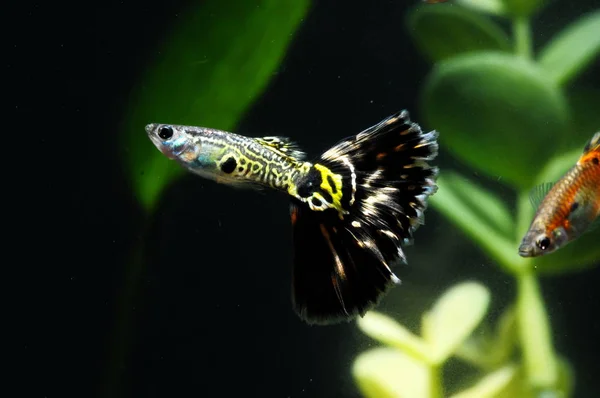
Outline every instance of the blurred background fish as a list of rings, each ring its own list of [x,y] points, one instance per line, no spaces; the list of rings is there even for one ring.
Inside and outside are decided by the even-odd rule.
[[[531,200],[535,207],[539,204],[534,219],[519,248],[519,254],[524,257],[531,257],[543,255],[555,251],[598,225],[598,216],[600,212],[600,132],[596,132],[585,148],[582,155],[576,164],[555,184],[546,184],[536,187],[532,193]]]

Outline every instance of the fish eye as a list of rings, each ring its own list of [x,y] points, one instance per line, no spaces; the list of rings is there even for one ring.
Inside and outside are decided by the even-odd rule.
[[[172,127],[168,126],[163,126],[165,127],[161,127],[158,133],[159,137],[162,139],[166,140],[170,139],[173,135],[173,131]]]
[[[550,245],[550,240],[548,237],[544,236],[543,238],[538,240],[537,242],[537,246],[542,250],[547,250]]]

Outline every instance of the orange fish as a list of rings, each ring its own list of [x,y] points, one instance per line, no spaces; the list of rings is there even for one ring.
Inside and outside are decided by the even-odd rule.
[[[529,229],[523,239],[519,248],[519,254],[524,257],[533,257],[550,253],[562,247],[580,236],[585,232],[598,225],[600,210],[600,132],[596,132],[586,147],[577,163],[555,184],[546,184],[536,188],[531,197],[532,202],[535,206],[539,201],[539,206]]]

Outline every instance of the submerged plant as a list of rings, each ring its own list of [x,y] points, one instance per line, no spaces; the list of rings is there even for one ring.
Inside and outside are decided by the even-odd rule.
[[[133,196],[143,211],[143,223],[138,240],[132,249],[131,258],[124,275],[124,285],[119,298],[119,307],[110,354],[105,396],[116,397],[123,393],[122,367],[126,366],[131,332],[134,327],[131,314],[133,308],[141,303],[139,283],[144,273],[144,261],[147,250],[144,244],[144,238],[154,217],[163,193],[169,185],[182,174],[182,169],[162,155],[146,137],[144,126],[152,121],[165,120],[193,125],[202,123],[226,130],[232,129],[255,100],[264,90],[279,66],[296,30],[309,9],[309,0],[302,0],[291,3],[281,0],[264,0],[259,3],[230,0],[207,0],[191,4],[173,24],[159,45],[131,96],[130,105],[121,130],[124,165],[130,179]]]
[[[535,212],[528,197],[535,186],[555,181],[576,162],[585,144],[600,127],[600,117],[593,109],[600,108],[600,91],[569,89],[568,83],[597,58],[600,51],[600,10],[587,14],[550,40],[537,55],[533,55],[529,22],[531,15],[543,5],[544,0],[458,0],[453,4],[424,5],[412,11],[407,22],[417,46],[436,64],[423,88],[421,108],[429,125],[440,131],[440,147],[475,172],[493,178],[503,191],[510,189],[515,195],[515,215],[503,198],[473,182],[464,175],[447,169],[441,171],[438,193],[431,199],[432,206],[475,242],[503,270],[514,277],[517,283],[515,303],[501,318],[495,339],[455,341],[443,356],[432,355],[430,337],[445,334],[457,336],[474,329],[473,319],[451,318],[446,322],[436,322],[438,330],[433,331],[429,318],[442,319],[438,304],[424,319],[422,341],[391,320],[376,314],[368,315],[358,323],[367,334],[393,347],[368,351],[357,358],[353,373],[364,394],[371,397],[437,397],[447,394],[439,381],[439,369],[447,358],[454,355],[474,365],[483,375],[479,383],[454,397],[529,397],[544,393],[556,398],[571,395],[569,366],[560,360],[553,346],[549,319],[540,291],[538,275],[557,275],[598,265],[600,258],[600,229],[590,232],[553,254],[535,258],[521,258],[516,250]],[[484,287],[451,290],[451,295],[472,296],[470,300],[456,300],[451,313],[475,312],[481,320],[488,300]],[[511,20],[513,28],[512,40],[495,20]],[[516,362],[509,346],[519,348]],[[515,335],[510,346],[506,336]],[[445,295],[439,303],[450,300]]]

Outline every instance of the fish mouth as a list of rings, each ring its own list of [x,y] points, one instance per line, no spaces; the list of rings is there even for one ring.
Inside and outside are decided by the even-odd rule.
[[[518,252],[520,256],[525,257],[533,257],[533,248],[529,245],[521,245],[519,248]]]
[[[148,135],[151,135],[156,125],[155,123],[152,123],[145,126],[145,130]]]

